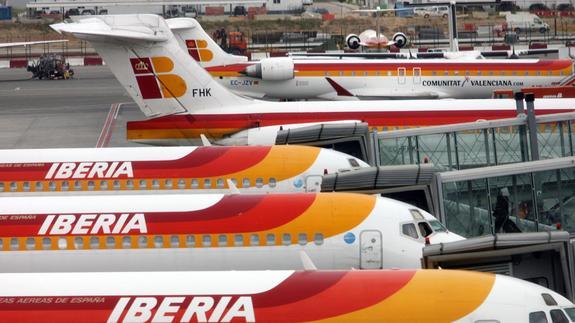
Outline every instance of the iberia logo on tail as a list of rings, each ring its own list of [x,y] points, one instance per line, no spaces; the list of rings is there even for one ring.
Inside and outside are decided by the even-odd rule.
[[[199,40],[195,40],[186,40],[186,45],[188,49],[189,54],[198,62],[210,62],[213,58],[213,52],[207,48],[209,43],[205,40],[197,39]]]
[[[141,94],[144,99],[155,99],[181,97],[186,93],[187,87],[185,81],[179,76],[171,73],[174,67],[173,61],[169,57],[158,56],[160,57],[142,58],[130,58],[130,62],[136,78]]]

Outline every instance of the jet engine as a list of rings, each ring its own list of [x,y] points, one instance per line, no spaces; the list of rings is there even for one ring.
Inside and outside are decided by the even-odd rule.
[[[263,59],[258,63],[247,67],[242,73],[248,76],[262,79],[268,81],[279,81],[293,79],[295,70],[294,69],[294,63],[292,59],[288,57],[276,57],[272,58],[267,58]]]
[[[352,34],[351,34],[346,37],[346,43],[349,49],[357,49],[360,47],[360,43],[361,41],[358,35]]]
[[[398,32],[393,35],[392,39],[395,43],[395,46],[399,48],[402,48],[406,46],[408,42],[408,38],[407,37],[404,33],[400,32]]]

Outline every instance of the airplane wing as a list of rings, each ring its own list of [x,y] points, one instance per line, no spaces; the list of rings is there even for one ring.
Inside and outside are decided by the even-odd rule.
[[[448,96],[444,93],[436,91],[406,92],[389,91],[389,89],[381,88],[363,88],[347,89],[342,86],[331,78],[326,77],[327,82],[331,85],[335,92],[321,97],[325,99],[336,100],[375,100],[392,99],[390,100],[399,99],[430,99],[447,98]]]
[[[40,44],[55,43],[60,43],[69,41],[65,39],[64,39],[62,40],[57,40],[41,41],[21,42],[4,43],[0,43],[0,48],[16,47],[21,46],[28,46]]]

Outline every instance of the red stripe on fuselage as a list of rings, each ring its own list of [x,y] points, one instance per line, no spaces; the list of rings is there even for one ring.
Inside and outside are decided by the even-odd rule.
[[[360,120],[368,123],[370,127],[395,126],[428,126],[467,122],[473,122],[479,120],[487,120],[516,117],[516,111],[511,109],[503,110],[483,110],[479,109],[471,111],[467,110],[461,111],[403,111],[367,112],[363,111],[347,112],[308,112],[234,114],[171,115],[148,120],[127,122],[128,131],[132,130],[203,129],[234,128],[238,130],[257,127],[317,122],[323,122],[343,120]],[[575,111],[575,107],[573,110],[550,109],[546,110],[536,110],[537,115],[567,112]]]

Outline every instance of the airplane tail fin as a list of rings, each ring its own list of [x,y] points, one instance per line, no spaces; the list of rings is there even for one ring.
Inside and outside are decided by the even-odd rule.
[[[252,101],[235,95],[220,85],[202,68],[183,51],[163,18],[150,14],[135,14],[133,15],[120,15],[98,16],[73,23],[59,23],[51,26],[55,31],[71,34],[78,38],[90,41],[120,82],[147,116],[159,116],[180,113],[192,113],[198,110],[220,108],[252,103]]]
[[[174,34],[180,46],[204,68],[214,66],[229,65],[248,62],[246,56],[233,55],[226,52],[207,34],[198,21],[192,18],[172,18],[165,21]]]

